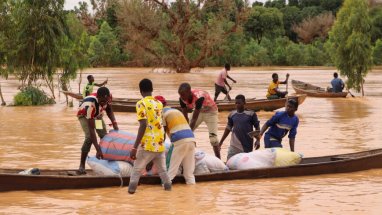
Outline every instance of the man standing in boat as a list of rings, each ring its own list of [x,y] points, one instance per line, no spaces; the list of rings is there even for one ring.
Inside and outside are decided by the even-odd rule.
[[[253,137],[249,136],[248,133],[253,132],[254,127],[258,132],[260,129],[258,117],[254,111],[245,109],[245,95],[237,95],[235,99],[236,106],[236,110],[232,111],[229,115],[227,125],[224,132],[219,144],[219,149],[223,145],[224,141],[232,130],[230,145],[228,149],[227,157],[227,161],[233,156],[239,153],[245,153],[252,152],[254,147],[257,149],[260,147],[260,139],[257,139],[254,146],[254,141]]]
[[[262,139],[261,138],[265,132],[264,138],[265,148],[282,147],[282,138],[284,137],[289,133],[288,137],[289,139],[290,150],[294,152],[295,139],[297,132],[297,128],[299,123],[299,119],[295,113],[298,108],[298,102],[293,99],[289,99],[287,102],[285,111],[276,112],[275,115],[264,124],[261,129],[258,138]]]
[[[182,83],[179,87],[178,92],[180,96],[179,100],[182,112],[186,119],[189,123],[193,132],[203,121],[206,124],[208,129],[210,142],[213,148],[216,157],[220,158],[219,141],[217,136],[218,128],[218,108],[216,104],[207,92],[202,90],[196,89],[191,89],[190,83]],[[191,120],[189,120],[188,113],[190,111],[192,111]]]
[[[214,99],[215,103],[218,97],[221,92],[226,95],[229,101],[231,101],[231,96],[230,98],[229,92],[232,88],[227,81],[227,77],[228,78],[234,82],[232,83],[236,83],[236,80],[235,80],[228,75],[228,71],[230,71],[230,64],[226,63],[228,64],[225,64],[225,68],[220,72],[215,83],[215,95]],[[229,89],[228,92],[225,85],[227,85]]]
[[[278,74],[277,73],[273,73],[272,76],[272,81],[269,85],[266,97],[269,99],[274,99],[285,98],[285,97],[288,93],[288,91],[281,91],[279,88],[279,84],[287,84],[288,82],[289,76],[289,72],[286,76],[286,80],[282,82],[280,82],[278,78]]]
[[[342,92],[345,86],[344,81],[343,83],[342,79],[338,78],[338,74],[336,71],[333,75],[334,79],[331,82],[332,87],[331,92],[338,93]]]
[[[107,115],[111,121],[114,129],[117,130],[119,129],[112,109],[111,102],[111,95],[109,89],[105,87],[100,87],[95,94],[85,97],[81,103],[77,115],[78,119],[85,135],[85,139],[81,151],[81,157],[79,169],[76,174],[86,174],[85,169],[85,162],[89,152],[92,144],[93,144],[97,152],[95,156],[99,159],[103,158],[102,152],[98,144],[96,132],[101,139],[107,134],[105,123],[102,117],[105,110]]]
[[[83,91],[83,98],[85,98],[85,97],[90,95],[91,94],[92,94],[94,86],[102,87],[103,86],[107,84],[108,80],[106,80],[100,84],[94,82],[94,77],[92,75],[88,75],[87,78],[88,82],[84,88]]]

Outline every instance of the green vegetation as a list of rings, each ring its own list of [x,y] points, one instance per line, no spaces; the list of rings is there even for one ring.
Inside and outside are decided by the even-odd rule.
[[[359,6],[345,0],[277,0],[248,4],[247,0],[230,0],[212,1],[208,0],[172,1],[144,0],[92,0],[89,5],[83,1],[72,11],[63,11],[64,0],[48,0],[44,1],[24,0],[0,0],[0,76],[5,79],[11,74],[19,78],[23,86],[35,86],[43,81],[54,97],[54,81],[58,75],[61,89],[70,90],[69,81],[75,78],[78,72],[87,67],[120,66],[151,66],[170,67],[179,72],[189,72],[193,67],[220,66],[227,62],[234,66],[318,66],[335,65],[348,79],[348,87],[361,90],[364,78],[372,63],[381,65],[382,7],[369,8],[365,0],[358,0]]]
[[[347,77],[347,87],[356,89],[357,92],[362,91],[362,95],[364,95],[363,87],[364,79],[371,67],[372,63],[372,56],[371,35],[370,30],[371,26],[371,22],[368,16],[368,7],[366,1],[362,0],[345,0],[343,7],[339,10],[337,20],[330,33],[329,39],[327,43],[327,48],[332,59],[335,65],[341,73]]]
[[[17,106],[25,106],[38,105],[53,104],[55,103],[54,99],[50,97],[40,89],[36,87],[30,86],[28,86],[21,90],[14,98],[14,105]]]

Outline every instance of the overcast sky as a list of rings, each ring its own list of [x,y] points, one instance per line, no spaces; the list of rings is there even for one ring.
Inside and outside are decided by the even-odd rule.
[[[90,1],[88,0],[65,0],[65,9],[68,10],[74,9],[75,6],[78,6],[78,2],[83,1],[89,2],[88,3],[90,6]],[[265,2],[266,0],[256,0],[258,1]],[[250,0],[250,2],[252,2],[257,1],[255,0]]]

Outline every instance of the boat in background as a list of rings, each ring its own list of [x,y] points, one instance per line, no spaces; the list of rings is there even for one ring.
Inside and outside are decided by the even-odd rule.
[[[348,92],[338,92],[340,93],[329,92],[325,89],[311,84],[296,80],[292,80],[292,85],[296,93],[301,94],[305,94],[308,96],[314,97],[333,98],[345,98],[348,94]]]

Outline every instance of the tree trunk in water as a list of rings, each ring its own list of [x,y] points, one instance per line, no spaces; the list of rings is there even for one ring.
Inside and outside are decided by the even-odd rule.
[[[364,85],[364,81],[362,78],[361,85],[362,97],[364,97],[364,86],[363,83]]]
[[[177,73],[190,73],[191,67],[190,65],[177,65],[176,70]]]
[[[67,83],[65,81],[61,80],[60,79],[61,83],[61,89],[65,91],[68,91]],[[68,105],[69,104],[68,101],[68,96],[65,94],[64,93],[66,100],[66,104]]]
[[[52,94],[53,99],[55,99],[54,90],[54,82],[47,77],[45,77],[46,82],[48,87],[50,90]]]
[[[79,94],[81,94],[81,89],[82,75],[82,70],[80,70],[79,80],[78,85]]]
[[[0,92],[1,102],[1,106],[5,106],[6,104],[6,102],[4,100],[1,89],[1,83],[0,85]]]

